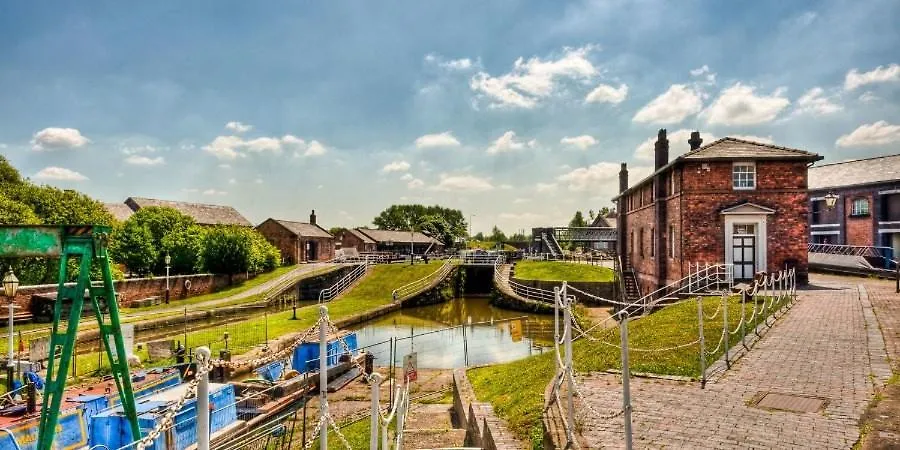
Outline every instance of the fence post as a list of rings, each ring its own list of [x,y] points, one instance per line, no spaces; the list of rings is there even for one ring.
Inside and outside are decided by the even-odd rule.
[[[727,368],[730,369],[729,351],[730,331],[730,327],[728,321],[728,303],[727,292],[723,292],[722,297],[723,318],[723,322],[724,342],[723,341],[725,351],[724,356]]]
[[[699,337],[700,355],[701,381],[701,389],[705,389],[706,377],[705,338],[703,328],[703,313],[702,296],[697,296],[698,318]]]
[[[745,309],[746,305],[746,290],[742,289],[741,292],[741,323],[740,327],[741,331],[741,342],[745,349],[750,350],[747,348],[745,339],[746,333]],[[755,311],[755,303],[754,305],[754,313]]]
[[[628,345],[628,325],[629,317],[625,315],[620,324],[621,348],[622,370],[623,396],[624,429],[625,435],[625,446],[626,450],[631,450],[632,446],[632,433],[631,410],[632,408],[630,400],[630,375]]]
[[[324,304],[319,307],[320,314],[319,326],[319,369],[320,411],[319,418],[322,429],[320,436],[320,450],[328,450],[328,444],[327,439],[328,429],[326,421],[328,416],[327,389],[327,325],[328,309]]]
[[[196,402],[197,418],[196,424],[197,442],[197,450],[210,450],[210,419],[209,396],[209,371],[207,366],[209,363],[211,352],[208,347],[199,347],[196,351],[198,372],[200,379],[197,389],[197,398]]]
[[[569,424],[570,442],[575,443],[574,430],[575,425],[574,418],[574,374],[572,348],[572,322],[573,318],[571,314],[570,305],[567,293],[567,285],[564,281],[560,300],[564,307],[564,323],[565,357],[565,368],[568,380],[567,399],[567,411]]]
[[[380,412],[379,398],[380,392],[381,376],[376,372],[371,375],[371,383],[372,389],[371,393],[372,401],[372,407],[370,425],[370,449],[377,449],[378,445],[378,441]]]

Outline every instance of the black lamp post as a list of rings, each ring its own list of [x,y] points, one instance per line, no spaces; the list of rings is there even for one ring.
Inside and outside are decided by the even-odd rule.
[[[169,305],[170,299],[170,285],[169,281],[170,271],[171,257],[167,253],[164,259],[166,267],[166,282],[165,303]]]
[[[13,329],[14,323],[14,318],[15,298],[19,285],[19,281],[13,272],[11,266],[2,281],[4,293],[8,299],[9,303],[8,343],[9,352],[8,353],[7,376],[7,392],[13,391],[14,365],[14,333]]]

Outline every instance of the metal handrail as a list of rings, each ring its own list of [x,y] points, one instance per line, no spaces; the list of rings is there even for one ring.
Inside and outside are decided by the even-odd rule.
[[[319,296],[319,303],[327,302],[333,299],[342,293],[356,281],[366,274],[368,271],[369,265],[367,260],[365,263],[359,265],[352,271],[340,279],[331,286],[320,291]]]
[[[716,285],[727,284],[727,290],[731,290],[733,282],[732,264],[707,264],[701,267],[700,263],[696,264],[697,270],[692,272],[693,264],[689,263],[688,275],[649,293],[644,295],[632,304],[646,310],[654,307],[661,301],[682,294],[694,294],[703,292],[712,286]]]
[[[419,279],[397,288],[392,291],[392,299],[396,302],[410,297],[418,293],[423,289],[429,286],[436,280],[442,279],[451,272],[456,264],[454,258],[448,258],[437,270]]]
[[[891,247],[879,246],[861,246],[834,244],[807,243],[807,248],[809,253],[818,253],[842,255],[853,256],[863,256],[889,258],[893,256],[893,250]]]
[[[505,284],[516,294],[528,300],[553,303],[555,300],[555,296],[554,292],[525,285],[512,280],[503,273],[500,266],[506,261],[501,255],[496,260],[494,266],[494,282],[500,285]]]

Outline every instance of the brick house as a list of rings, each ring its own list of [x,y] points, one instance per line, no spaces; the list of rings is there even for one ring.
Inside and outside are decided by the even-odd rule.
[[[355,248],[360,252],[388,252],[408,255],[412,244],[414,252],[420,255],[426,253],[441,253],[444,247],[441,242],[420,232],[415,232],[392,230],[384,230],[364,228],[347,229],[341,236],[341,248]]]
[[[222,225],[235,225],[249,227],[253,227],[252,223],[243,216],[234,208],[230,206],[173,201],[138,197],[128,197],[124,203],[134,212],[146,207],[167,207],[172,208],[188,216],[192,217],[197,224],[205,226]],[[115,215],[117,213],[111,210]]]
[[[810,242],[864,246],[875,246],[892,247],[895,256],[900,254],[900,155],[888,155],[810,167],[809,171],[810,213],[809,218]],[[825,194],[833,193],[839,197],[831,210],[825,206]]]
[[[281,220],[270,218],[260,224],[256,228],[266,239],[280,250],[285,263],[292,264],[304,262],[326,261],[335,258],[335,238],[327,231],[316,224],[316,213],[313,209],[308,223],[293,221]]]
[[[377,242],[357,229],[346,229],[341,234],[340,238],[341,248],[344,249],[351,248],[355,249],[359,252],[375,252],[377,249]]]
[[[751,279],[756,272],[781,270],[785,265],[796,267],[801,281],[805,280],[807,272],[808,201],[807,186],[807,167],[822,157],[810,152],[727,137],[703,146],[698,132],[691,133],[690,152],[669,161],[669,145],[665,130],[660,130],[655,146],[655,172],[629,188],[627,166],[623,163],[619,174],[620,194],[614,198],[619,212],[617,246],[625,264],[633,268],[644,294],[687,276],[689,263],[732,263],[735,279]]]

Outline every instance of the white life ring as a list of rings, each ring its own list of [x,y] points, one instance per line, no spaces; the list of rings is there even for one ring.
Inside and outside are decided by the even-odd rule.
[[[184,287],[186,290],[190,290],[191,286],[191,281],[188,279],[187,278],[184,282]]]

